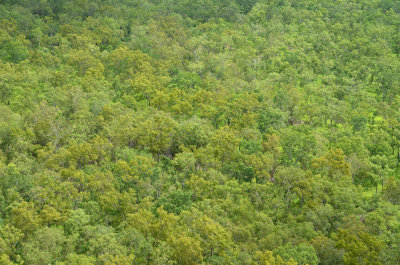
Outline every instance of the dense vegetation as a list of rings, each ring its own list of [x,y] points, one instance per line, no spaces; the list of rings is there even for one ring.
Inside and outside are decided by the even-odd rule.
[[[380,264],[400,264],[400,62],[400,4],[394,0],[130,0],[2,0],[0,6],[0,264],[108,264],[247,264],[251,265]]]

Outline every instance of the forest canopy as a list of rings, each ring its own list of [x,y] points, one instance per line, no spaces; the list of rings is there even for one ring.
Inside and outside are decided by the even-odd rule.
[[[0,4],[0,264],[112,265],[137,264],[238,264],[257,265],[400,264],[400,4],[394,0],[95,0],[3,0]]]

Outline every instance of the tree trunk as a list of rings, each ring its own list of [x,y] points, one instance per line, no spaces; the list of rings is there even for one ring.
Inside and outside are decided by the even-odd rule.
[[[399,148],[400,148],[398,145],[397,150],[397,167],[399,167],[400,159],[400,152]]]

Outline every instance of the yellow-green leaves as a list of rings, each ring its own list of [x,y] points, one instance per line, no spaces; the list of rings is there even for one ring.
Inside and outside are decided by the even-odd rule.
[[[330,152],[323,156],[319,158],[314,159],[312,163],[312,168],[316,170],[316,172],[320,173],[334,179],[339,179],[343,177],[350,177],[350,164],[346,161],[342,150],[338,149],[330,150]]]
[[[23,202],[17,202],[12,205],[10,211],[10,224],[22,231],[26,236],[32,233],[38,229],[40,224],[40,220],[33,203],[31,202],[21,201]]]

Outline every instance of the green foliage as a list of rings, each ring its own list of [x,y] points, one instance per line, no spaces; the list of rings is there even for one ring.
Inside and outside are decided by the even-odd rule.
[[[24,259],[26,264],[48,264],[53,262],[58,259],[62,259],[62,256],[65,252],[64,248],[66,243],[66,239],[64,235],[62,230],[58,228],[50,228],[46,227],[37,231],[36,231],[32,238],[23,245],[23,251],[25,259]]]
[[[396,265],[400,263],[400,114],[400,41],[400,7],[395,0],[318,1],[314,0],[281,1],[247,0],[165,0],[115,1],[63,0],[5,0],[0,3],[0,264],[74,264],[78,265],[145,264],[262,264],[266,265],[325,264],[383,264]]]
[[[274,254],[277,255],[281,256],[284,260],[288,261],[291,257],[292,258],[300,265],[304,264],[314,265],[318,264],[318,259],[315,251],[313,247],[307,244],[301,243],[301,244],[294,246],[290,244],[286,244],[285,246],[282,246],[274,250]]]
[[[379,253],[383,247],[383,244],[378,239],[364,231],[355,230],[353,229],[339,229],[337,237],[337,247],[344,249],[345,251],[343,258],[344,264],[382,264],[379,260]]]
[[[192,193],[190,192],[184,192],[180,190],[176,190],[178,191],[171,192],[166,195],[168,197],[163,197],[159,198],[155,205],[157,208],[162,205],[165,210],[170,213],[175,213],[173,214],[179,215],[182,210],[186,210],[190,208],[192,202],[191,201]]]

